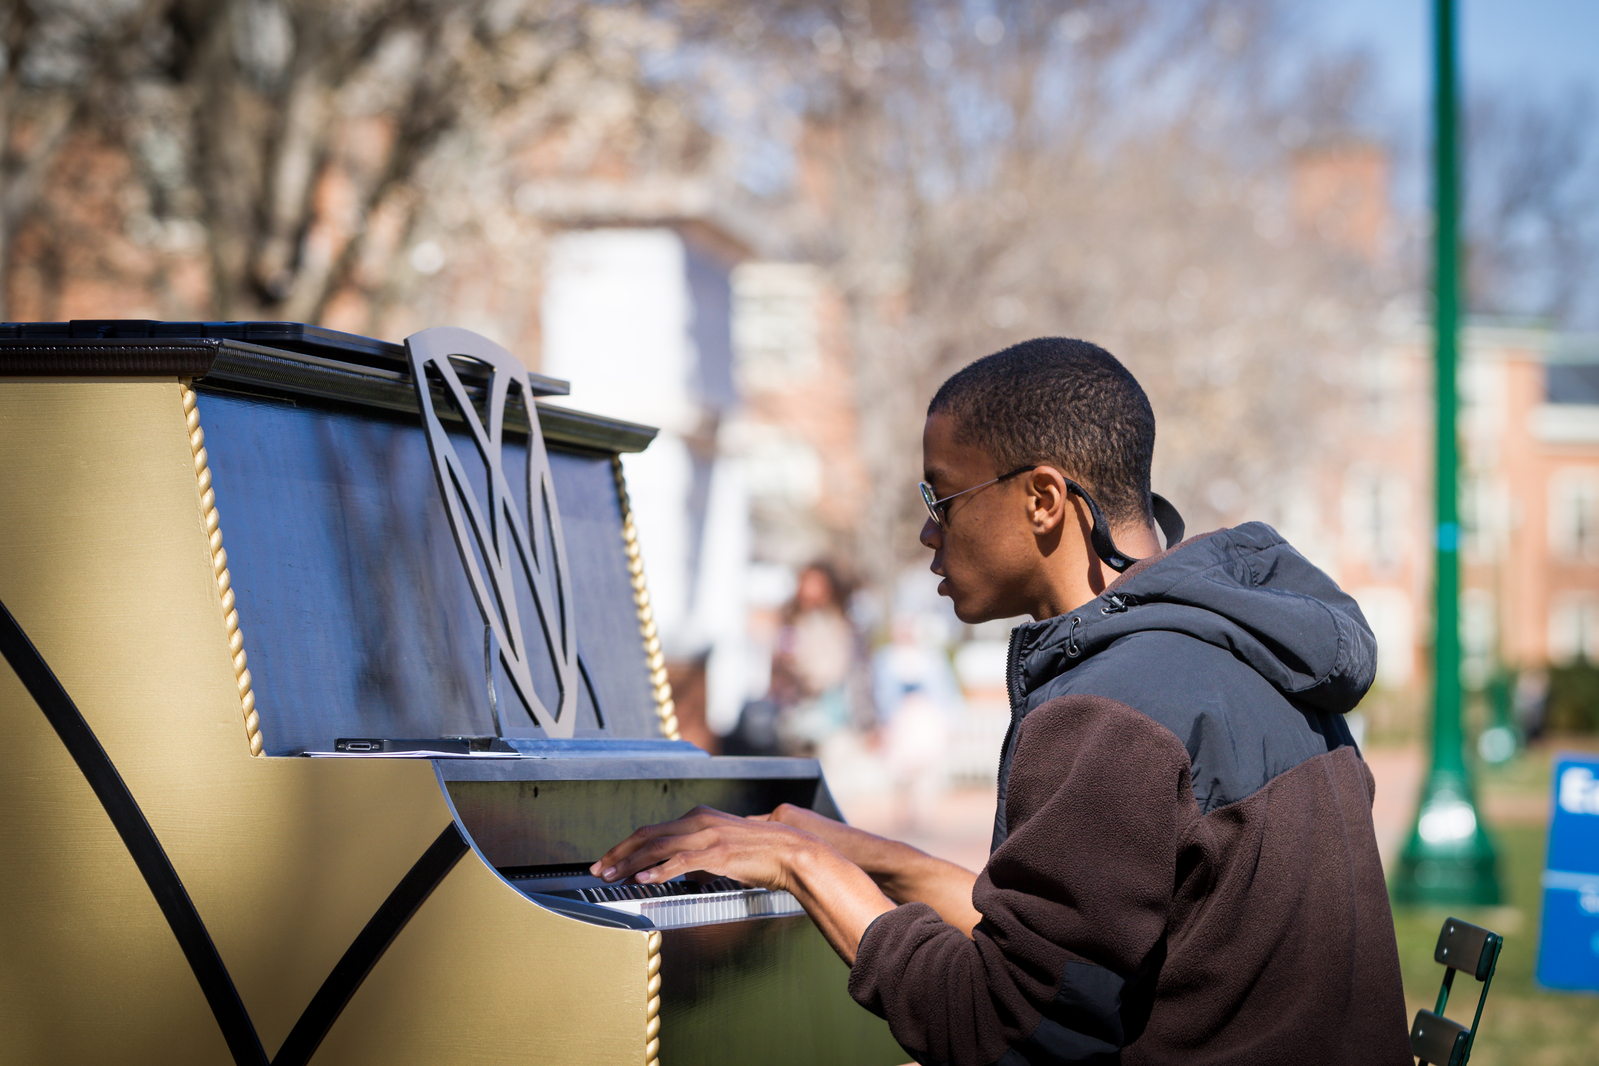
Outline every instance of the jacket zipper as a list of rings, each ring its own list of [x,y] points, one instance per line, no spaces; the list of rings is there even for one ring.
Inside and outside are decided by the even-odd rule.
[[[1016,717],[1021,695],[1018,689],[1019,682],[1021,645],[1021,626],[1017,626],[1011,631],[1006,664],[1006,686],[1013,722]]]
[[[1011,632],[1006,665],[1006,686],[1011,714],[1011,719],[1002,745],[996,779],[997,804],[1002,807],[1004,803],[1004,792],[1007,784],[1004,770],[1014,736],[1019,724],[1019,711],[1022,701],[1019,689],[1020,679],[1021,626],[1017,626]]]

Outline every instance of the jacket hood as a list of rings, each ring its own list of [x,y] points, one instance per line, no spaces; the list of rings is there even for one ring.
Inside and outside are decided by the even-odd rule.
[[[1332,713],[1346,713],[1360,701],[1375,679],[1376,641],[1356,602],[1265,523],[1254,522],[1191,539],[1164,553],[1139,562],[1094,600],[1066,614],[1017,627],[1011,657],[1017,673],[1012,680],[1022,698],[1130,634],[1154,630],[1175,631],[1228,650],[1296,704]]]

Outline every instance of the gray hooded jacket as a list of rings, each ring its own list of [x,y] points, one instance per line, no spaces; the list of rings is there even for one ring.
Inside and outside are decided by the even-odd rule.
[[[887,1019],[895,1036],[919,1063],[956,1066],[1038,1066],[1071,1063],[1409,1063],[1404,1003],[1391,915],[1371,818],[1374,783],[1342,719],[1374,680],[1375,642],[1355,602],[1265,525],[1255,523],[1201,537],[1137,564],[1095,600],[1063,616],[1016,628],[1010,650],[1011,728],[1003,749],[993,850],[971,896],[982,919],[967,937],[924,903],[906,903],[874,920],[861,939],[849,986],[856,1000]]]
[[[1202,814],[1247,797],[1281,773],[1314,756],[1354,742],[1343,717],[1365,694],[1375,677],[1376,642],[1356,602],[1265,523],[1254,522],[1194,539],[1174,550],[1139,562],[1095,600],[1065,615],[1016,627],[1011,636],[1007,677],[1013,719],[1002,757],[993,848],[1006,838],[1005,794],[1018,723],[1028,712],[1059,696],[1102,695],[1137,709],[1175,734],[1189,752],[1194,795]]]

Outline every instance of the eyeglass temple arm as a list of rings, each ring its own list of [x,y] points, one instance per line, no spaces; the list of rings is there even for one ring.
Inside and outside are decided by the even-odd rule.
[[[1099,506],[1082,487],[1069,479],[1065,479],[1069,490],[1080,496],[1088,505],[1093,521],[1090,537],[1092,547],[1104,563],[1120,574],[1139,560],[1122,553],[1116,546],[1110,531],[1110,526]],[[1152,494],[1151,498],[1153,515],[1166,539],[1166,549],[1171,549],[1181,542],[1185,529],[1185,524],[1179,513],[1169,501],[1157,494]]]

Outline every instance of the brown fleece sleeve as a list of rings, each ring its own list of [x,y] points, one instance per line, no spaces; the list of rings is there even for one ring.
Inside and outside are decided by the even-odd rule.
[[[1053,700],[1028,714],[1021,723],[1007,790],[1008,836],[977,880],[972,898],[983,919],[969,939],[922,904],[904,905],[876,920],[863,936],[849,982],[854,999],[887,1019],[896,1038],[921,1061],[962,1066],[988,1066],[1019,1045],[1033,1045],[1053,1061],[1073,1061],[1111,1052],[1138,1036],[1137,1002],[1148,1000],[1135,986],[1161,941],[1175,885],[1178,841],[1199,816],[1190,785],[1188,753],[1173,734],[1123,703],[1098,697],[1074,696]]]

